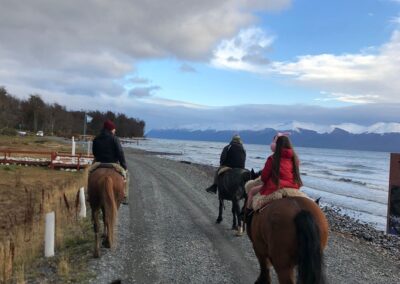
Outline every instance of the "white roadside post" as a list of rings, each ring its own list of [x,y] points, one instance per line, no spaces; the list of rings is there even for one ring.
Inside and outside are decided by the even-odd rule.
[[[91,142],[89,139],[87,142],[87,155],[90,155]]]
[[[74,135],[72,138],[72,153],[70,154],[75,155],[75,144]]]
[[[79,192],[80,208],[79,217],[84,218],[86,218],[86,209],[85,198],[84,187],[81,187]]]
[[[45,257],[50,257],[54,256],[54,250],[55,230],[55,215],[54,210],[53,212],[47,213],[45,219]]]

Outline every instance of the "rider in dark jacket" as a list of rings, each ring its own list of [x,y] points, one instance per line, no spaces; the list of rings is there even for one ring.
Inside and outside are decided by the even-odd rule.
[[[239,135],[234,135],[231,141],[228,145],[224,147],[220,157],[220,166],[216,173],[214,178],[214,182],[211,186],[206,189],[207,192],[211,192],[216,193],[217,191],[217,186],[218,174],[219,170],[223,167],[240,168],[244,169],[245,167],[246,153]]]
[[[115,126],[113,122],[107,119],[104,123],[103,128],[101,132],[93,141],[93,147],[92,151],[95,158],[95,162],[108,163],[119,163],[126,171],[127,167],[124,155],[119,139],[115,135]]]

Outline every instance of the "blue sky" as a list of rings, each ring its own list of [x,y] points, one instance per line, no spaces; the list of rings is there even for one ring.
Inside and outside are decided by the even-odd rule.
[[[260,28],[267,36],[274,37],[273,42],[263,55],[270,61],[295,61],[298,56],[328,54],[334,55],[370,53],[375,54],[375,49],[389,41],[393,32],[399,25],[392,22],[399,14],[399,3],[393,1],[375,0],[353,1],[322,1],[311,0],[307,1],[293,1],[289,8],[277,11],[258,13],[258,20],[252,27]],[[210,106],[221,106],[259,103],[264,104],[304,104],[319,105],[331,107],[349,105],[355,103],[336,100],[318,100],[321,96],[322,89],[311,86],[300,86],[292,81],[273,74],[260,74],[232,69],[223,69],[217,68],[208,62],[183,62],[193,68],[195,72],[181,72],[179,67],[183,64],[181,60],[169,59],[143,61],[137,64],[137,70],[134,74],[140,77],[150,78],[152,84],[159,87],[154,94],[162,98],[188,102]]]
[[[315,0],[234,0],[219,1],[209,0],[165,1],[157,0],[141,1],[121,0],[113,3],[103,0],[83,4],[77,0],[59,3],[50,0],[32,1],[23,4],[10,0],[3,0],[0,12],[0,83],[16,96],[25,98],[30,94],[40,94],[45,101],[62,103],[72,109],[95,109],[122,112],[148,121],[148,128],[180,127],[205,128],[252,128],[291,123],[295,125],[315,125],[323,122],[332,125],[370,125],[376,123],[397,123],[393,116],[380,113],[385,105],[399,106],[400,100],[400,0],[319,1]],[[340,116],[349,109],[356,110],[360,117]],[[233,123],[230,114],[234,110],[241,120]],[[275,117],[265,116],[272,109],[278,109]],[[359,110],[367,110],[373,113],[362,114]],[[308,115],[311,110],[315,111],[315,116]],[[299,111],[293,115],[297,105]],[[323,114],[329,112],[329,119]]]

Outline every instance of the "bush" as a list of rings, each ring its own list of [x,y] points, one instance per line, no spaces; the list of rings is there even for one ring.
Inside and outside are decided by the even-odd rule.
[[[8,136],[16,136],[17,134],[17,130],[16,130],[12,128],[2,128],[4,129],[0,129],[0,134]]]

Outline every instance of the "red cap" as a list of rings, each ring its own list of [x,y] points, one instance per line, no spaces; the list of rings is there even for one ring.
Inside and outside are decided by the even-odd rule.
[[[108,130],[111,131],[115,129],[116,128],[114,123],[110,120],[106,120],[104,123],[103,128]]]

